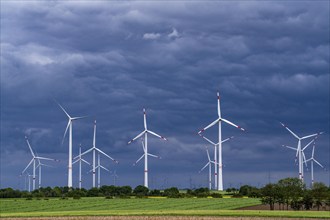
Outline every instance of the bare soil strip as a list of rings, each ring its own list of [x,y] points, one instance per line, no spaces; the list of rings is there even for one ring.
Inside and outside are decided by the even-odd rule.
[[[82,217],[47,217],[17,218],[5,218],[5,220],[24,220],[22,219],[31,220],[266,220],[296,220],[300,219],[309,220],[315,220],[315,218],[291,218],[259,217],[215,217],[195,216],[86,216]]]

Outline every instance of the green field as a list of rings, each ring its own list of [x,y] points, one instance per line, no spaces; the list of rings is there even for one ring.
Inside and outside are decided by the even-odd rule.
[[[234,210],[232,209],[260,204],[260,199],[245,198],[241,199],[229,198],[222,199],[194,198],[172,199],[161,198],[136,199],[115,199],[93,198],[83,198],[79,200],[62,200],[57,198],[46,200],[4,199],[0,199],[0,217],[30,217],[49,216],[95,216],[118,215],[174,215],[219,216],[267,216],[290,217],[303,217],[330,218],[329,212],[311,212],[301,211],[295,212],[291,211],[262,211],[240,210]]]

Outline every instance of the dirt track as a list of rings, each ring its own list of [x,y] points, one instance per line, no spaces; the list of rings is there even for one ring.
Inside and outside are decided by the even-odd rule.
[[[90,216],[88,217],[51,217],[29,218],[6,218],[6,220],[21,220],[25,219],[30,220],[265,220],[263,219],[270,220],[296,220],[300,219],[309,220],[315,220],[315,218],[276,218],[272,217],[268,218],[264,217],[205,217],[199,216],[201,217],[191,216],[192,217],[186,216],[104,216],[92,217],[94,216]]]

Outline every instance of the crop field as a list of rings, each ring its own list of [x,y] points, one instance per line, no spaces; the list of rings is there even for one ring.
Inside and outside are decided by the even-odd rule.
[[[151,216],[244,216],[293,217],[330,218],[329,212],[310,212],[302,211],[298,212],[288,211],[267,211],[245,210],[233,210],[238,208],[260,204],[259,199],[245,198],[211,199],[203,198],[161,199],[156,198],[140,199],[115,199],[93,198],[82,198],[79,200],[67,199],[69,200],[62,200],[57,198],[46,200],[4,199],[0,199],[0,217],[43,217],[52,216],[56,217],[67,216],[140,216],[144,215]]]

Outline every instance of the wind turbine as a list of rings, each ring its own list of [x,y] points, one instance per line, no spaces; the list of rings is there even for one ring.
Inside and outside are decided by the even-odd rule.
[[[32,176],[33,178],[32,189],[35,190],[35,183],[36,173],[35,175],[36,167],[36,161],[41,160],[46,160],[57,161],[59,160],[49,158],[41,157],[35,155],[29,142],[27,136],[25,136],[26,141],[32,155],[32,159],[31,160],[22,172],[21,172],[22,174],[29,168],[32,163],[33,165],[33,172]]]
[[[113,185],[116,186],[116,180],[118,177],[117,173],[116,175],[116,170],[113,171],[111,176],[113,177]]]
[[[218,145],[218,154],[219,160],[218,167],[219,171],[218,180],[218,190],[223,190],[223,183],[222,166],[223,168],[222,161],[222,140],[221,123],[222,121],[239,129],[243,131],[244,131],[244,129],[229,121],[228,120],[221,117],[220,101],[220,97],[219,92],[217,92],[218,102],[217,111],[218,109],[218,118],[200,131],[197,133],[200,134],[209,128],[213,126],[218,123],[219,132]]]
[[[305,164],[306,163],[310,161],[311,161],[311,183],[313,188],[314,180],[314,173],[313,164],[314,162],[320,166],[320,167],[324,168],[322,164],[321,166],[321,162],[320,164],[314,157],[315,149],[315,139],[314,142],[312,150],[312,155],[310,159],[305,160]]]
[[[219,143],[215,143],[209,139],[204,136],[200,134],[199,134],[201,137],[214,146],[214,168],[215,184],[214,186],[216,190],[217,188],[217,163],[218,165],[217,160],[217,147]],[[233,136],[232,136],[224,140],[223,139],[221,143],[225,143],[225,142],[230,140],[235,137]]]
[[[144,116],[144,131],[143,131],[130,141],[127,143],[129,144],[136,140],[144,135],[144,155],[141,156],[140,159],[137,160],[136,163],[144,157],[144,167],[145,165],[144,174],[144,186],[148,188],[148,155],[151,156],[157,157],[157,156],[149,154],[148,153],[148,144],[147,140],[148,136],[148,133],[153,135],[161,139],[166,140],[168,140],[167,139],[159,135],[154,132],[147,129],[146,112],[145,108],[144,110],[143,108]]]
[[[74,164],[78,162],[79,162],[79,189],[83,188],[82,187],[82,182],[81,165],[82,163],[80,162],[83,162],[89,165],[91,165],[90,163],[85,160],[81,157],[81,144],[79,148],[79,153],[78,158],[71,164]]]
[[[323,132],[316,133],[311,135],[303,136],[305,137],[300,137],[297,135],[285,125],[281,122],[280,122],[283,127],[291,133],[294,137],[298,139],[298,144],[296,149],[296,157],[298,157],[299,175],[299,179],[303,181],[301,182],[304,182],[303,171],[303,156],[304,158],[303,149],[301,147],[301,141],[308,138],[317,136],[323,133]],[[305,146],[304,150],[306,148]]]
[[[216,165],[216,162],[211,160],[210,158],[208,149],[206,147],[207,158],[208,156],[208,161],[205,165],[199,172],[199,173],[203,171],[208,165],[209,167],[209,179],[208,177],[209,181],[209,188],[211,191],[212,187],[212,179],[211,175],[212,177],[211,171],[212,167],[211,169],[212,164],[211,166],[212,163]]]
[[[41,182],[42,178],[41,179],[42,173],[42,166],[50,167],[54,167],[46,164],[41,163],[40,159],[38,159],[38,165],[36,166],[36,170],[38,167],[39,177],[38,187],[40,190],[41,186]]]
[[[103,169],[109,172],[110,172],[109,170],[100,164],[100,154],[98,151],[98,165],[95,167],[98,171],[98,188],[100,188],[101,174],[100,170]],[[92,172],[94,170],[92,169],[88,172]]]
[[[95,187],[95,176],[96,162],[95,153],[98,152],[102,154],[110,159],[116,163],[118,163],[118,161],[114,159],[107,154],[103,152],[103,151],[96,147],[96,119],[94,122],[94,131],[93,140],[93,144],[92,148],[91,148],[87,150],[81,154],[79,155],[82,156],[92,151],[93,153],[93,170],[92,168],[93,176],[93,187]],[[78,156],[77,155],[74,159],[78,158]]]
[[[72,124],[74,120],[82,119],[88,116],[76,117],[71,117],[67,112],[59,103],[55,101],[63,111],[66,115],[68,118],[68,123],[65,130],[62,140],[62,145],[64,141],[65,136],[69,127],[69,151],[68,168],[68,186],[69,188],[72,187]]]

